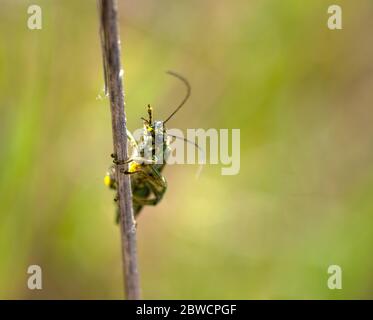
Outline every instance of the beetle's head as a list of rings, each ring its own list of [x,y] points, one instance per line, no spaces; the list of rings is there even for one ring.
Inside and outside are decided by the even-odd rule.
[[[165,134],[166,129],[164,125],[164,121],[153,121],[152,112],[152,108],[149,104],[148,107],[148,119],[141,118],[144,122],[144,128],[146,133],[151,136],[155,137],[155,141],[157,142],[157,137],[159,137]]]

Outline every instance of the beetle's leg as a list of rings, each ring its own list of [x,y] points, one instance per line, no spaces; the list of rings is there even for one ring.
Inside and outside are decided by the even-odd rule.
[[[131,161],[135,161],[139,164],[156,164],[157,162],[157,160],[155,159],[150,159],[143,157],[133,157],[132,156]]]
[[[147,158],[141,157],[134,157],[125,162],[125,163],[136,162],[135,164],[135,168],[129,168],[128,170],[124,170],[123,167],[120,171],[121,173],[130,174],[139,172],[143,172],[142,168],[141,170],[141,165],[146,165],[155,164],[156,162],[156,160],[148,160]],[[146,175],[145,172],[144,174]]]
[[[160,200],[159,200],[156,198],[151,199],[147,199],[135,197],[133,197],[133,201],[134,201],[138,204],[142,206],[153,206],[157,205]]]
[[[134,199],[138,202],[143,205],[155,205],[159,203],[167,189],[167,183],[165,179],[158,170],[153,167],[151,167],[151,173],[146,175],[148,179],[146,181],[146,185],[149,187],[152,192],[154,196],[153,198],[140,198]]]
[[[127,136],[128,140],[133,148],[136,150],[136,155],[139,154],[139,148],[137,143],[135,139],[129,130],[127,128]],[[120,161],[118,159],[117,154],[114,153],[110,156],[114,159],[113,162],[114,164],[118,165],[122,165],[130,162],[134,160],[130,158],[131,159]]]
[[[113,161],[114,164],[119,165],[123,165],[129,163],[133,161],[136,161],[137,157],[126,159],[128,160],[123,160],[119,161],[116,154],[111,154],[111,156],[114,160]]]
[[[149,199],[147,198],[143,198],[135,196],[133,196],[133,201],[134,201],[140,205],[144,206],[145,205],[150,205],[154,206],[158,204],[161,200],[166,190],[166,188],[165,188],[161,190],[150,187],[154,196],[154,197]]]

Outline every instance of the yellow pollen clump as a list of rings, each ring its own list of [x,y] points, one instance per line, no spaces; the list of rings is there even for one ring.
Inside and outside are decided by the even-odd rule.
[[[131,162],[129,165],[128,172],[135,172],[139,170],[137,169],[141,167],[141,165],[135,162]]]
[[[110,176],[108,175],[107,174],[104,178],[104,184],[109,187],[110,186],[112,181],[111,180]]]

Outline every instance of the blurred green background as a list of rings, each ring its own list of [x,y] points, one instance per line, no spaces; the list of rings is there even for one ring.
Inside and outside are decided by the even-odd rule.
[[[372,110],[373,84],[372,1],[226,0],[125,0],[120,2],[120,24],[128,122],[130,129],[139,128],[148,103],[152,103],[157,119],[164,119],[181,99],[185,90],[177,81],[164,74],[164,70],[175,70],[186,76],[192,84],[192,96],[187,105],[168,125],[173,128],[241,128],[241,172],[235,176],[221,176],[221,165],[206,165],[199,179],[195,179],[196,165],[170,166],[164,171],[170,185],[161,205],[144,209],[138,220],[138,246],[143,298],[244,299],[309,299],[373,298],[372,252],[373,242],[373,148]],[[96,2],[87,0],[19,1],[1,0],[0,25],[0,298],[97,299],[123,298],[119,230],[115,223],[114,194],[103,185],[103,177],[111,161],[112,137],[108,98],[102,98],[103,79]],[[343,9],[343,31],[330,31],[327,27],[327,7],[339,3]],[[27,290],[27,267],[32,264],[41,265],[43,272],[43,291]],[[27,29],[29,4],[39,4],[43,11],[43,30]],[[343,272],[343,290],[329,290],[327,268],[333,264],[341,265]]]

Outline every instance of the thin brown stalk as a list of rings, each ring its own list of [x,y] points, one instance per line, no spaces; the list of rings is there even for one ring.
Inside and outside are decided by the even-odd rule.
[[[128,158],[126,121],[124,95],[122,80],[123,71],[121,67],[119,35],[117,17],[117,4],[115,0],[99,0],[98,2],[101,26],[100,29],[104,64],[105,82],[105,89],[109,95],[110,99],[112,122],[112,127],[114,154],[118,163],[124,163]],[[123,270],[125,286],[125,292],[126,298],[131,300],[140,299],[140,289],[137,256],[136,233],[136,226],[133,213],[131,184],[129,175],[120,172],[127,169],[127,164],[116,165],[118,201],[120,216],[120,225],[122,248]]]

